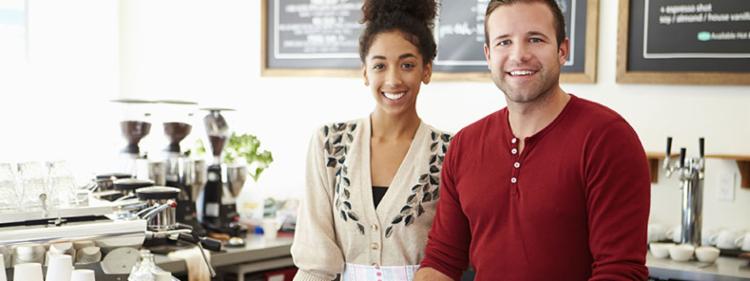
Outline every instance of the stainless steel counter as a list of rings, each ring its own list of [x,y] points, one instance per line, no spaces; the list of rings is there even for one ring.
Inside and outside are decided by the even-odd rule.
[[[681,262],[674,261],[670,259],[663,259],[655,258],[649,253],[647,257],[647,264],[652,278],[664,279],[693,280],[710,280],[731,281],[750,280],[750,261],[741,259],[726,257],[719,257],[716,262],[712,264],[708,264],[695,261]]]

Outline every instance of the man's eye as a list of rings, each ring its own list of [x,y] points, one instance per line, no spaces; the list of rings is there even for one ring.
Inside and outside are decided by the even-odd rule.
[[[403,65],[402,63],[402,68],[407,69],[413,69],[415,66],[415,64],[411,63],[404,63]]]
[[[533,38],[529,39],[529,42],[534,43],[539,43],[543,42],[543,40],[539,38]]]
[[[511,41],[509,40],[501,40],[497,42],[497,45],[500,46],[506,46],[511,44]]]
[[[384,68],[385,67],[384,64],[376,64],[372,66],[372,69],[376,70],[380,70]]]

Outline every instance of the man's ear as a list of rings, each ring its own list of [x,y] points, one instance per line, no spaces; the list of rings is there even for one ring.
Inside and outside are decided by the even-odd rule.
[[[568,58],[570,50],[570,43],[569,38],[566,37],[560,44],[560,45],[558,49],[559,60],[561,65],[564,65]]]

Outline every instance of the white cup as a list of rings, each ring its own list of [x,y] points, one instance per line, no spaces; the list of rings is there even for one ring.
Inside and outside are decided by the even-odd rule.
[[[669,250],[670,248],[675,246],[675,244],[671,243],[650,243],[649,247],[651,252],[654,257],[663,259],[669,257]]]
[[[648,242],[655,242],[665,240],[667,237],[666,232],[667,234],[667,227],[661,224],[649,224],[647,234],[648,232]]]
[[[702,262],[711,263],[715,262],[718,257],[720,253],[720,252],[719,248],[702,246],[695,249],[695,255],[698,260],[698,261]]]
[[[53,254],[48,257],[48,266],[46,274],[46,281],[70,281],[73,268],[72,257],[69,255],[63,255]]]
[[[81,249],[77,251],[76,264],[84,264],[95,263],[100,261],[102,256],[100,248],[95,246],[90,246]]]
[[[716,246],[721,249],[735,249],[739,248],[736,243],[738,239],[742,236],[743,232],[736,230],[723,230],[718,234],[716,241]]]
[[[262,225],[264,236],[264,238],[269,239],[275,239],[277,236],[278,231],[280,227],[280,223],[274,218],[265,218],[267,219],[263,219]]]
[[[680,244],[682,245],[677,245],[670,248],[669,249],[669,254],[672,260],[679,261],[687,261],[691,259],[695,250],[695,247],[691,245],[687,244]]]
[[[666,238],[671,240],[676,243],[681,243],[681,235],[682,229],[681,225],[677,225],[667,230],[666,234]]]
[[[7,279],[5,267],[5,262],[4,255],[2,254],[0,254],[0,281],[7,281]]]
[[[45,256],[46,252],[44,246],[37,244],[23,244],[25,245],[20,245],[15,248],[13,258],[14,256],[13,264],[34,263],[44,263]]]
[[[3,257],[4,267],[0,268],[1,269],[10,268],[12,264],[12,251],[8,248],[4,246],[0,246],[0,254],[4,256]]]
[[[71,275],[70,281],[95,281],[95,273],[93,270],[81,269],[77,269],[79,270],[74,270]]]
[[[741,249],[743,251],[750,251],[750,232],[746,233],[735,240],[735,245]]]
[[[18,264],[14,266],[13,280],[34,281],[43,281],[42,267],[40,263],[26,263],[22,264]]]

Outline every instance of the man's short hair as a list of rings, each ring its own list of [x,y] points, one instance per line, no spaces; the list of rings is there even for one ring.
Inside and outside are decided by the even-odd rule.
[[[534,3],[536,2],[544,4],[549,7],[553,14],[556,33],[556,40],[559,47],[566,36],[565,27],[565,20],[561,10],[556,0],[490,0],[486,9],[484,26],[485,36],[485,45],[490,46],[488,30],[488,18],[493,11],[499,7],[512,5],[518,3]]]

